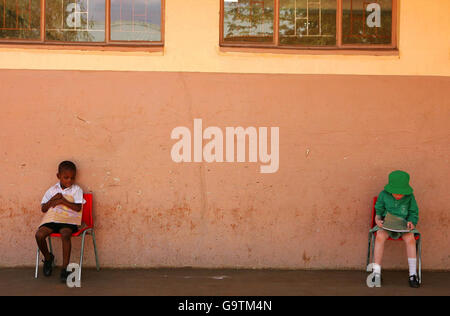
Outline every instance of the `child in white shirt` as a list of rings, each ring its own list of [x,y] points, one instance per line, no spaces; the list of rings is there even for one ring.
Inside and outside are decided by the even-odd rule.
[[[39,248],[45,258],[44,263],[44,275],[50,276],[52,272],[52,267],[54,259],[54,255],[48,251],[46,239],[51,233],[61,233],[63,255],[63,261],[61,275],[61,281],[65,282],[69,273],[66,269],[70,259],[71,247],[71,235],[78,231],[78,227],[81,223],[81,217],[82,205],[84,202],[82,189],[74,183],[76,175],[76,168],[75,164],[69,161],[64,161],[59,164],[57,176],[59,182],[46,191],[41,203],[41,211],[45,214],[40,226],[35,236]],[[66,213],[69,220],[64,220],[52,221],[55,217],[50,214],[49,210],[55,214],[57,208],[61,212]]]

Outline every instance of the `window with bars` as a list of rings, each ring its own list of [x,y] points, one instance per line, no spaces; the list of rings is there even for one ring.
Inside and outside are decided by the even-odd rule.
[[[163,45],[163,20],[164,0],[0,0],[0,42],[29,42],[47,44],[73,44],[96,45]]]
[[[397,0],[221,0],[221,34],[220,42],[222,46],[297,48],[335,48],[391,49],[396,48],[396,30]]]

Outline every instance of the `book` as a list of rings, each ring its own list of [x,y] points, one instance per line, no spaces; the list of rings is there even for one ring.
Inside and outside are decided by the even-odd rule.
[[[43,217],[42,222],[41,220],[40,226],[46,223],[52,223],[50,222],[59,223],[71,224],[79,226],[81,225],[82,215],[82,211],[77,212],[64,205],[61,204],[54,207],[48,209],[48,210]],[[73,203],[74,199],[71,195],[64,195],[65,199]]]
[[[383,229],[395,232],[410,232],[410,229],[408,229],[407,222],[405,219],[396,216],[391,214],[388,212],[384,219],[383,224]]]

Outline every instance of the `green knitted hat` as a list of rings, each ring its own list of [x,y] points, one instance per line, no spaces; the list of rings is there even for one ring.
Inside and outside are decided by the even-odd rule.
[[[394,171],[389,174],[389,182],[385,187],[384,189],[388,192],[392,194],[399,194],[408,195],[413,193],[413,190],[409,184],[410,177],[409,174],[403,171],[397,170],[398,171]]]

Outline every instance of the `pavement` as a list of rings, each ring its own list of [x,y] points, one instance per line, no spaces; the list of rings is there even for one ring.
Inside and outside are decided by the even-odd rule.
[[[34,279],[34,268],[0,268],[0,296],[13,296],[60,295],[64,296],[83,295],[110,296],[122,295],[145,296],[316,296],[320,295],[329,296],[348,296],[352,295],[373,296],[410,296],[450,296],[450,272],[442,272],[426,271],[422,272],[423,282],[419,289],[409,288],[407,279],[408,275],[407,271],[383,271],[383,282],[381,288],[369,288],[366,284],[367,273],[363,271],[348,270],[344,271],[320,270],[262,270],[240,269],[196,269],[192,268],[160,269],[103,269],[99,271],[89,268],[82,269],[81,288],[70,288],[59,280],[60,268],[56,267],[51,277],[44,277],[41,265],[38,278]]]

